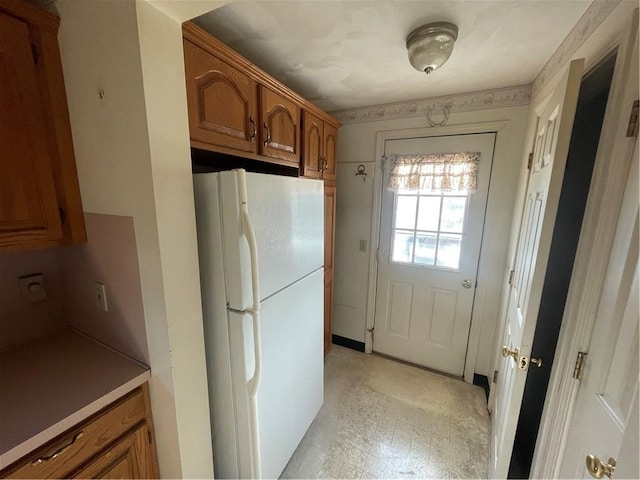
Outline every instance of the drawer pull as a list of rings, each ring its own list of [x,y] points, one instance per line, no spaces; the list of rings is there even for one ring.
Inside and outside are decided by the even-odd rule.
[[[69,449],[78,439],[82,437],[83,433],[84,432],[80,431],[72,437],[69,443],[61,447],[56,451],[52,454],[47,456],[43,456],[33,461],[31,465],[34,466],[38,465],[43,462],[47,462],[48,461],[56,458],[61,455]]]

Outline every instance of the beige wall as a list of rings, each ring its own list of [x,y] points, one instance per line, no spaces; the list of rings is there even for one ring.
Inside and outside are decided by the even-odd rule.
[[[189,172],[188,139],[184,98],[184,77],[179,24],[144,2],[89,2],[82,0],[58,0],[54,6],[61,18],[59,38],[83,206],[86,212],[131,216],[134,224],[151,373],[150,387],[161,473],[162,477],[211,477],[213,473],[201,319],[196,268],[196,245],[193,233],[193,209]]]
[[[175,408],[178,421],[178,434],[181,451],[182,476],[189,478],[213,477],[212,449],[200,290],[194,203],[183,55],[181,23],[170,18],[147,1],[136,2],[152,176],[156,213],[156,224],[159,247],[159,258],[163,279],[163,296],[171,355]],[[161,346],[156,353],[163,356],[168,354]]]
[[[365,337],[367,311],[370,257],[377,244],[368,245],[367,253],[359,252],[359,240],[371,241],[374,183],[374,162],[376,158],[376,134],[380,132],[428,127],[426,116],[418,117],[343,125],[339,131],[338,154],[338,196],[337,200],[335,305],[333,333],[363,342]],[[451,113],[447,126],[460,126],[485,122],[507,122],[506,130],[499,134],[503,143],[496,150],[492,172],[492,180],[487,209],[487,224],[490,228],[485,228],[485,241],[488,231],[491,239],[483,248],[478,276],[478,289],[476,293],[473,328],[477,341],[468,352],[476,358],[474,372],[489,376],[493,358],[492,353],[497,323],[501,285],[508,269],[507,247],[517,187],[523,163],[522,150],[528,106],[519,106],[455,113]],[[365,164],[369,173],[366,183],[354,175],[357,164]]]
[[[63,307],[64,299],[61,279],[62,275],[55,248],[29,252],[11,253],[4,253],[0,255],[0,351],[14,345],[27,342],[45,336],[63,328],[66,324],[63,314]],[[37,273],[43,274],[43,281],[48,298],[40,303],[30,304],[23,299],[17,278]]]
[[[85,223],[88,240],[86,244],[63,247],[57,250],[64,292],[64,319],[71,326],[148,365],[149,361],[136,240],[132,217],[85,213]],[[108,310],[106,312],[96,307],[94,286],[97,281],[105,285]]]

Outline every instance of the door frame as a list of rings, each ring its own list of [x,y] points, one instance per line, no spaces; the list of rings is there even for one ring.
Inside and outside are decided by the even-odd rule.
[[[500,176],[507,167],[506,162],[496,162],[500,158],[505,158],[509,153],[509,133],[511,121],[504,120],[455,125],[434,128],[430,127],[381,131],[376,134],[375,165],[373,179],[374,184],[371,235],[370,239],[369,278],[366,318],[365,345],[365,353],[371,353],[373,344],[372,330],[374,323],[378,268],[377,253],[379,247],[381,204],[383,189],[383,176],[382,163],[386,141],[410,138],[432,137],[487,133],[495,133],[496,137],[493,158],[483,233],[476,279],[478,279],[473,303],[471,321],[464,368],[464,379],[468,384],[473,382],[482,326],[486,322],[496,320],[485,318],[490,315],[484,311],[485,302],[488,296],[493,295],[499,298],[503,284],[508,280],[507,261],[507,253],[511,224],[512,212],[490,212],[489,207],[493,198],[494,202],[497,196],[505,197],[512,190],[509,202],[512,206],[515,198],[515,186],[494,185],[491,181],[496,175]],[[496,246],[495,250],[505,252],[501,262],[495,262],[484,248],[486,244]],[[503,229],[506,234],[502,234],[500,228],[491,228],[504,222]],[[494,328],[498,326],[496,321]]]
[[[572,378],[577,351],[587,352],[591,339],[600,295],[612,249],[618,216],[626,182],[637,137],[625,137],[631,104],[638,98],[637,75],[638,64],[637,57],[638,31],[638,9],[633,12],[630,24],[616,40],[613,48],[618,47],[617,58],[599,144],[571,281],[567,297],[557,348],[539,430],[531,471],[532,478],[554,478],[558,475],[581,381]],[[586,73],[613,49],[607,47],[600,55],[592,59],[586,67]],[[636,69],[634,81],[632,68]],[[628,87],[631,82],[636,82],[634,86]]]

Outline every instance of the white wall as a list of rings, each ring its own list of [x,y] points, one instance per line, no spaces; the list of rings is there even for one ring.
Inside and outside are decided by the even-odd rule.
[[[333,334],[365,342],[370,256],[375,245],[369,245],[366,253],[359,252],[359,242],[362,238],[369,243],[371,236],[373,205],[373,185],[374,163],[376,159],[376,132],[428,127],[427,119],[423,115],[409,118],[347,124],[342,126],[339,131],[338,160],[336,238],[336,267]],[[479,328],[475,372],[489,377],[499,304],[501,279],[507,272],[506,246],[510,229],[517,184],[523,163],[522,150],[528,106],[519,106],[451,113],[447,126],[503,121],[509,125],[502,134],[502,149],[496,150],[487,215],[487,220],[492,226],[492,235],[496,238],[504,237],[504,251],[494,244],[484,246],[478,280],[479,284],[475,304],[482,309],[478,316],[475,328]],[[359,164],[364,164],[369,174],[366,183],[354,175]],[[496,283],[496,278],[482,278],[490,272],[499,272],[498,287],[487,288],[487,279]]]
[[[59,38],[83,207],[86,212],[130,216],[134,221],[151,370],[151,397],[161,475],[165,477],[213,477],[200,305],[190,172],[189,145],[180,30],[180,24],[146,4],[118,1],[59,0],[54,6],[61,18]]]

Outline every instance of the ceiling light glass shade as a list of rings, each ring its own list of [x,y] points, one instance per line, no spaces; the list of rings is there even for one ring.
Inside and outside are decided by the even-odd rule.
[[[409,60],[412,66],[419,71],[423,71],[428,74],[441,66],[448,60],[451,55],[455,41],[458,35],[458,29],[456,25],[448,22],[435,22],[420,27],[411,32],[407,38],[406,43]]]

